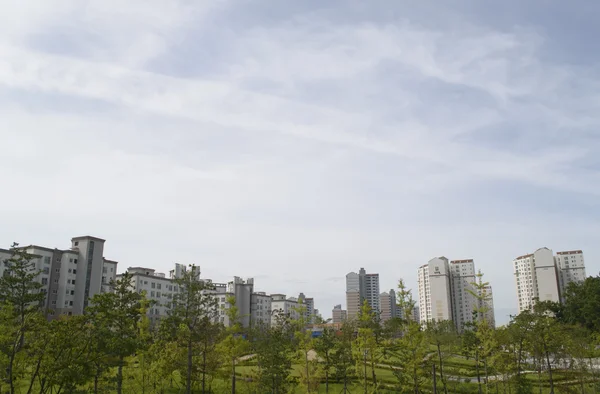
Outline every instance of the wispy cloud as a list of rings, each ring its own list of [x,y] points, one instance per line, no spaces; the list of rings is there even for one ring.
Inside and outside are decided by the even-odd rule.
[[[65,0],[57,3],[8,1],[0,14],[0,130],[4,148],[0,168],[13,189],[34,190],[8,199],[3,212],[10,224],[0,231],[2,238],[32,237],[29,223],[39,221],[39,236],[53,243],[76,232],[100,231],[126,265],[147,263],[167,268],[171,260],[192,260],[207,267],[203,272],[234,275],[271,274],[284,266],[303,267],[289,284],[290,295],[309,288],[323,298],[322,310],[343,300],[343,283],[328,280],[364,266],[382,274],[382,288],[393,286],[400,275],[414,280],[414,269],[435,254],[475,256],[498,282],[499,305],[513,298],[509,262],[513,255],[541,246],[592,248],[587,231],[598,226],[588,213],[600,192],[599,164],[595,153],[600,147],[598,59],[568,47],[570,37],[558,34],[551,17],[564,11],[567,24],[574,10],[550,9],[544,16],[524,5],[520,15],[504,10],[517,24],[462,0],[445,7],[434,1],[416,4],[382,1],[367,9],[358,4],[279,3],[276,8],[264,1],[81,2]],[[553,213],[529,201],[558,195]],[[576,220],[578,229],[560,229],[556,220]],[[583,18],[581,29],[590,33],[594,21]],[[264,278],[264,290],[281,279]],[[155,245],[170,252],[143,252]],[[61,231],[48,230],[59,220]],[[580,41],[594,36],[582,33]]]

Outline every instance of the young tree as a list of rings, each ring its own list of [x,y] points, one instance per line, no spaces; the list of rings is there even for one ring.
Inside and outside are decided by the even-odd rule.
[[[374,387],[377,387],[377,380],[375,366],[380,357],[376,334],[372,324],[375,320],[375,312],[372,311],[366,300],[365,300],[359,312],[358,331],[354,346],[355,358],[358,364],[362,364],[362,368],[358,369],[363,376],[364,393],[367,393],[367,383],[368,379],[367,370],[367,366],[370,366],[372,383]]]
[[[137,292],[132,286],[132,275],[126,271],[118,280],[111,283],[113,291],[105,293],[96,294],[91,300],[91,305],[86,312],[91,316],[93,324],[100,329],[99,333],[105,337],[101,339],[106,354],[113,356],[116,360],[117,371],[116,380],[116,390],[118,394],[122,394],[123,376],[123,369],[125,365],[125,359],[135,353],[142,343],[138,334],[138,327],[140,320],[146,313],[144,306],[144,295]]]
[[[90,353],[91,346],[94,340],[88,317],[84,316],[62,316],[58,319],[47,322],[36,327],[36,335],[30,336],[28,340],[29,344],[27,351],[30,376],[28,384],[28,393],[33,391],[36,380],[39,393],[58,393],[62,392],[71,393],[76,392],[77,388],[86,384],[91,380],[95,372]]]
[[[393,370],[394,374],[398,380],[402,389],[409,386],[414,394],[420,394],[422,386],[427,377],[426,358],[428,346],[424,333],[421,329],[420,324],[412,319],[415,302],[412,297],[411,291],[407,288],[401,278],[398,285],[397,301],[398,306],[403,314],[403,321],[404,325],[403,334],[397,341],[399,352],[398,352],[401,368]]]
[[[425,332],[428,342],[436,348],[438,363],[438,368],[443,387],[444,393],[448,394],[447,380],[444,374],[444,360],[449,357],[458,340],[458,335],[454,323],[449,320],[444,320],[442,321],[433,321],[427,323]]]
[[[266,393],[282,394],[287,392],[292,384],[291,378],[292,364],[292,342],[294,332],[288,317],[280,316],[275,323],[270,327],[262,327],[255,332],[255,336],[253,340],[253,347],[257,358],[258,370],[257,383],[259,392]]]
[[[355,364],[353,358],[353,340],[356,329],[353,322],[346,321],[342,325],[339,336],[336,337],[334,350],[332,354],[332,364],[334,372],[334,376],[337,382],[342,382],[343,386],[343,393],[345,394],[349,393],[349,387],[356,374]]]
[[[306,307],[301,303],[295,310],[298,318],[291,322],[294,330],[294,344],[297,352],[298,360],[302,366],[300,377],[300,382],[308,394],[318,390],[319,377],[318,370],[318,359],[314,354],[314,342],[311,331],[307,329],[308,321],[306,314]]]
[[[200,279],[200,268],[194,265],[190,265],[180,278],[174,280],[179,292],[174,296],[170,316],[162,322],[161,330],[180,346],[185,348],[185,354],[186,360],[183,374],[186,383],[185,394],[191,394],[195,373],[200,372],[202,385],[202,393],[206,392],[207,377],[212,371],[210,361],[215,355],[211,352],[216,344],[216,335],[218,335],[218,328],[215,322],[218,311],[217,299],[214,293],[214,286],[211,282]],[[193,360],[198,350],[202,354],[202,362],[199,371]]]
[[[329,381],[331,373],[333,369],[333,355],[336,345],[336,334],[334,329],[330,327],[324,327],[321,336],[317,338],[314,344],[314,348],[318,357],[321,359],[323,370],[325,377],[325,392],[329,394]]]
[[[475,334],[475,341],[470,343],[476,347],[473,349],[475,357],[479,392],[481,394],[480,362],[483,362],[485,377],[484,381],[487,394],[489,390],[488,358],[495,346],[492,323],[488,319],[488,314],[490,311],[490,302],[491,295],[488,291],[489,287],[489,282],[483,282],[483,275],[480,270],[476,275],[476,281],[470,284],[475,288],[468,292],[475,298],[476,304],[473,309],[473,316],[474,322],[470,325]]]
[[[41,311],[42,304],[47,295],[41,291],[42,286],[36,279],[40,272],[36,268],[32,261],[34,257],[14,243],[11,249],[12,254],[11,258],[3,262],[5,269],[4,274],[0,279],[0,323],[2,333],[0,337],[0,353],[5,357],[5,379],[8,383],[11,394],[15,394],[15,383],[17,376],[16,366],[18,357],[23,349],[26,335],[37,325],[43,317]]]
[[[224,357],[225,362],[231,375],[231,393],[235,394],[236,390],[236,367],[239,358],[247,354],[250,349],[250,344],[244,336],[243,328],[240,322],[241,317],[238,309],[235,303],[235,297],[229,296],[227,299],[228,307],[226,310],[230,325],[226,330],[226,335],[217,347],[217,352]]]

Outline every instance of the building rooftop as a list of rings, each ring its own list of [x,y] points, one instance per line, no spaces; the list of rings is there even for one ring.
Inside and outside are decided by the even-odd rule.
[[[474,262],[474,260],[472,259],[465,259],[461,260],[454,260],[449,263],[453,264],[468,263]]]
[[[527,254],[525,255],[520,256],[516,258],[514,259],[517,260],[518,260],[526,258],[533,257],[533,254]]]
[[[74,237],[73,236],[72,241],[76,240],[87,239],[89,239],[103,242],[107,241],[101,238],[96,237],[87,235],[84,236],[80,236]]]
[[[582,250],[574,250],[572,251],[568,251],[558,252],[555,254],[560,255],[569,255],[578,254],[582,254]]]

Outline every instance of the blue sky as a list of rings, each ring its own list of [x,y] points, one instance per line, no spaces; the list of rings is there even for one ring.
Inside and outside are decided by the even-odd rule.
[[[584,249],[589,275],[600,271],[598,244],[600,180],[600,51],[598,47],[600,3],[589,1],[349,1],[62,1],[3,2],[0,17],[0,174],[3,180],[0,239],[6,248],[12,241],[66,247],[71,236],[90,234],[106,238],[106,256],[120,261],[120,269],[142,265],[168,271],[174,262],[201,264],[205,276],[224,282],[234,275],[256,277],[257,290],[310,295],[326,317],[335,303],[344,303],[344,275],[361,267],[381,274],[381,290],[393,288],[400,276],[415,288],[417,267],[439,254],[454,259],[473,258],[494,287],[498,321],[517,310],[511,264],[513,258],[544,246],[559,250]]]

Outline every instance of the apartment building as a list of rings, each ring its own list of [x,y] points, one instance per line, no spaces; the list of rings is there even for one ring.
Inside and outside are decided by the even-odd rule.
[[[47,294],[44,304],[45,312],[48,318],[54,318],[60,315],[79,315],[83,313],[91,298],[96,294],[110,290],[109,284],[111,280],[115,278],[118,262],[103,258],[104,245],[106,241],[100,238],[90,236],[72,237],[70,249],[60,249],[34,245],[22,247],[25,251],[33,256],[32,263],[32,268],[40,272],[36,280],[44,286],[40,290]],[[9,259],[13,254],[11,250],[0,249],[0,262]],[[4,275],[5,265],[0,263],[0,275]]]
[[[298,320],[300,316],[298,309],[299,304],[298,299],[293,297],[287,298],[287,296],[283,294],[271,294],[271,325],[277,325],[282,318],[289,318],[292,320]]]
[[[392,289],[388,292],[384,292],[380,294],[379,298],[380,310],[379,314],[380,320],[382,324],[391,319],[396,317],[400,317],[396,301],[395,291]]]
[[[351,272],[346,275],[346,306],[348,319],[357,319],[362,304],[366,300],[372,310],[378,313],[380,309],[379,300],[379,274],[367,274],[364,268],[360,268],[359,273]]]
[[[332,311],[332,323],[342,323],[347,320],[347,311],[342,309],[342,304],[337,304],[339,305],[335,305]]]
[[[315,310],[314,298],[309,298],[304,295],[304,293],[300,293],[298,297],[298,300],[302,305],[305,309],[304,313],[304,317],[305,319],[308,324],[312,324],[314,322],[317,310]]]
[[[272,314],[271,296],[266,294],[265,292],[256,292],[252,294],[251,303],[251,325],[254,326],[267,326],[267,327],[271,324]]]
[[[418,271],[418,286],[420,313],[420,321],[425,322],[433,320],[451,320],[453,317],[452,311],[451,276],[448,259],[444,256],[432,259],[426,264],[420,267]]]
[[[537,250],[533,253],[520,256],[513,260],[513,270],[515,277],[519,313],[532,308],[537,300],[542,301],[562,302],[564,293],[568,285],[573,282],[580,282],[585,280],[585,267],[583,255],[581,250],[558,252],[555,257],[551,249],[545,247]]]
[[[564,302],[564,295],[570,283],[578,283],[584,281],[586,277],[586,272],[583,254],[582,250],[576,250],[572,251],[556,252],[555,261],[557,268],[561,301]]]
[[[481,290],[475,285],[478,281],[474,260],[470,259],[449,261],[445,256],[431,259],[428,264],[421,266],[418,271],[419,313],[419,321],[423,323],[430,321],[452,320],[460,332],[466,324],[471,323],[478,319],[485,319],[494,327],[495,323],[493,305],[493,296],[491,286],[487,286]]]

